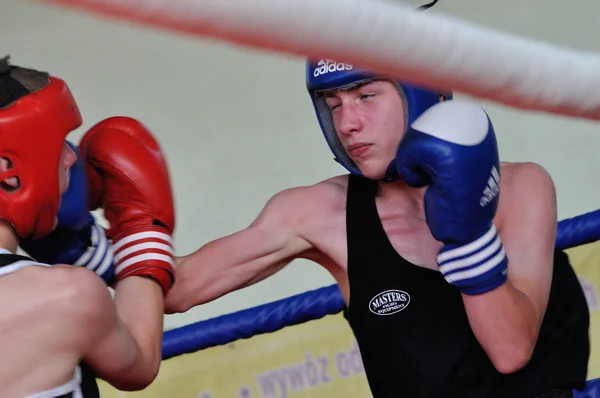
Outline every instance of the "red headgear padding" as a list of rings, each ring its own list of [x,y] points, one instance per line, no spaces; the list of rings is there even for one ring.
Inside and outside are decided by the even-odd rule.
[[[67,134],[82,124],[81,114],[66,83],[61,79],[50,77],[50,83],[41,90],[26,94],[5,108],[0,108],[0,156],[9,159],[13,166],[6,172],[0,172],[0,181],[16,176],[20,183],[19,188],[13,191],[0,185],[0,217],[9,221],[15,228],[19,237],[39,238],[48,234],[54,229],[60,201],[59,182],[59,169],[62,151]]]

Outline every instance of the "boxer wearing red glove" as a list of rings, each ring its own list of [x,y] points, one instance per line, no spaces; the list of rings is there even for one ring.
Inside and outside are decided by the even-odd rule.
[[[66,135],[81,124],[82,120],[72,94],[64,82],[43,72],[12,66],[4,59],[0,59],[0,246],[0,300],[7,304],[0,311],[0,322],[4,339],[0,339],[0,382],[3,396],[66,397],[99,398],[96,376],[120,390],[141,390],[153,382],[160,365],[165,292],[172,282],[170,237],[173,227],[173,206],[166,165],[156,142],[148,131],[130,119],[119,119],[123,123],[101,122],[84,137],[84,155],[78,156],[66,142]],[[118,263],[121,266],[113,300],[103,280],[89,268],[42,262],[15,253],[21,239],[28,239],[33,243],[48,237],[60,223],[59,207],[70,182],[69,171],[76,162],[77,156],[84,174],[92,173],[94,207],[102,207],[111,222],[111,235],[121,247]],[[159,244],[137,239],[140,233],[163,236]],[[68,211],[82,213],[75,201]],[[105,152],[105,145],[115,145],[112,153]],[[65,258],[59,250],[52,254]],[[67,223],[79,229],[80,223]],[[135,137],[135,143],[131,142],[129,132]]]
[[[92,127],[85,135],[80,144],[80,151],[86,160],[90,189],[90,211],[99,208],[104,209],[104,215],[111,225],[106,235],[113,240],[115,271],[117,281],[130,276],[144,276],[152,278],[158,282],[166,295],[174,280],[174,258],[171,237],[175,224],[173,200],[168,171],[160,147],[154,138],[142,124],[133,119],[122,117],[115,117],[104,120]]]

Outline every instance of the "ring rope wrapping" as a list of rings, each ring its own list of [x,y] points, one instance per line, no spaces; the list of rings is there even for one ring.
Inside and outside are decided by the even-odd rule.
[[[426,87],[457,91],[517,108],[596,120],[600,120],[600,54],[575,50],[490,29],[434,12],[417,12],[407,5],[378,0],[144,0],[35,0],[42,2],[60,4],[98,14],[197,36],[214,38],[246,46],[299,56],[337,59],[377,72],[396,76],[407,82]]]

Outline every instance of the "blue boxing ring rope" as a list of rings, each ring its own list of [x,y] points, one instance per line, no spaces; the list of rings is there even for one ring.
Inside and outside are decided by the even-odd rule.
[[[191,324],[175,329],[165,331],[163,338],[163,360],[209,348],[226,344],[242,339],[246,339],[257,335],[275,332],[286,327],[304,323],[342,312],[345,307],[344,299],[337,285],[332,285],[292,296],[280,300]],[[560,249],[567,249],[595,242],[600,240],[600,209],[560,221],[557,226],[556,247]],[[600,379],[588,381],[588,388],[577,398],[589,398],[600,397]]]

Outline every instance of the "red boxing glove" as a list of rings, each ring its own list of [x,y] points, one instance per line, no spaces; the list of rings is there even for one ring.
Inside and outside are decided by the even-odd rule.
[[[174,204],[168,168],[159,144],[149,131],[138,121],[125,117],[113,117],[102,121],[91,128],[84,136],[80,144],[80,152],[86,164],[90,190],[90,211],[101,207],[110,225],[107,235],[113,242],[115,272],[117,281],[130,276],[144,276],[153,278],[161,285],[166,296],[174,281],[174,256],[172,242],[172,236],[175,226]]]

